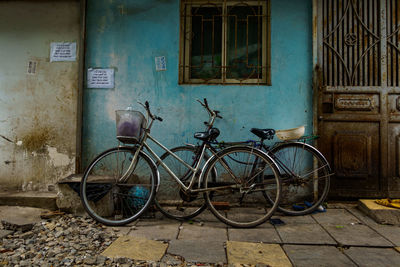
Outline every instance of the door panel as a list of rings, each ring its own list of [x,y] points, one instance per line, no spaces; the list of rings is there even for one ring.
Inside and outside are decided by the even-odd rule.
[[[400,197],[400,89],[400,0],[318,0],[318,64],[322,73],[316,76],[318,86],[317,129],[320,136],[319,147],[327,155],[335,173],[332,179],[331,196],[362,197],[383,197],[388,195]]]
[[[325,121],[323,131],[320,139],[325,141],[320,146],[321,151],[324,153],[334,169],[335,175],[331,185],[332,191],[341,196],[351,195],[351,191],[355,190],[367,191],[371,191],[372,194],[379,189],[379,179],[378,181],[380,167],[379,160],[379,123],[357,122],[331,122]]]

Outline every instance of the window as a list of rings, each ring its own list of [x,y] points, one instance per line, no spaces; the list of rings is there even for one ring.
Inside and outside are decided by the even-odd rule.
[[[212,1],[181,0],[180,63],[179,67],[180,83],[189,84],[270,84],[270,69],[269,40],[270,36],[269,17],[269,3],[265,1],[230,1],[226,0]]]

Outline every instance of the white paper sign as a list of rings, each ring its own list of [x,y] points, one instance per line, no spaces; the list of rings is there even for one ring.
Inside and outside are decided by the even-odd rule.
[[[159,57],[155,57],[156,72],[157,71],[165,71],[166,69],[166,61],[165,56],[161,56]]]
[[[87,88],[114,88],[114,69],[95,69],[89,68],[87,72]]]
[[[50,56],[50,62],[65,61],[76,61],[76,42],[53,42],[55,43],[51,43]]]

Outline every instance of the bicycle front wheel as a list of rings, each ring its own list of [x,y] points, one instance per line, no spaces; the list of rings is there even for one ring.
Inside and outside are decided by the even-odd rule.
[[[204,194],[207,204],[212,213],[219,219],[230,226],[244,228],[254,227],[264,222],[269,219],[277,208],[280,198],[280,183],[279,172],[273,161],[263,152],[252,147],[242,146],[235,146],[223,150],[210,159],[205,170],[202,183],[203,187],[207,190]],[[275,201],[271,203],[266,197],[267,195]],[[213,178],[213,175],[216,169],[217,177]]]
[[[291,143],[284,143],[276,147],[271,150],[271,155],[280,168],[282,180],[282,197],[278,209],[288,215],[303,215],[308,214],[316,210],[323,202],[326,198],[329,190],[331,170],[329,164],[319,151],[308,144],[295,142]]]
[[[139,153],[135,163],[133,160],[136,149],[131,147],[116,147],[108,150],[97,156],[87,168],[81,181],[80,194],[83,206],[89,215],[97,221],[104,224],[114,226],[123,225],[131,222],[138,218],[149,206],[154,198],[157,175],[157,170],[155,165],[149,157],[142,152]]]
[[[202,194],[185,192],[174,178],[161,166],[159,166],[160,178],[160,184],[155,199],[155,203],[158,209],[167,217],[180,220],[186,220],[194,217],[201,213],[207,206],[205,202]],[[180,180],[187,187],[190,183],[193,173],[190,169],[185,166],[169,153],[164,153],[160,158],[168,167]],[[172,148],[171,151],[172,152],[184,161],[190,166],[195,167],[199,160],[201,152],[199,147],[183,146]],[[204,160],[209,159],[206,155]]]

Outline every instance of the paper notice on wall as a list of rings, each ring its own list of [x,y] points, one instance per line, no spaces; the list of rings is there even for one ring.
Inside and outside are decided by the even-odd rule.
[[[166,60],[165,56],[161,56],[159,57],[155,57],[156,72],[157,71],[165,71],[166,69]]]
[[[114,69],[95,69],[89,68],[87,72],[87,88],[114,88]]]
[[[53,42],[55,43],[51,43],[50,56],[50,62],[69,61],[76,61],[76,42]]]

